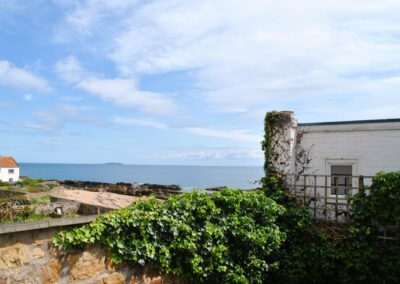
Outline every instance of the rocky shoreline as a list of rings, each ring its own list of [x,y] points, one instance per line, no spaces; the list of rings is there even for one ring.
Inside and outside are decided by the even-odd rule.
[[[61,217],[64,216],[101,214],[110,210],[115,210],[129,205],[141,199],[145,199],[152,194],[159,200],[165,200],[170,196],[183,193],[185,191],[178,185],[171,185],[153,184],[147,183],[143,184],[129,183],[108,183],[76,180],[66,180],[62,181],[52,180],[44,180],[26,179],[20,183],[8,188],[0,189],[0,217],[12,220],[10,221],[30,218],[34,215],[39,216]],[[210,194],[213,192],[221,190],[226,187],[214,187],[205,189]]]
[[[114,184],[112,183],[92,182],[88,181],[78,181],[67,180],[63,181],[59,181],[59,184],[67,188],[79,189],[96,192],[107,192],[120,194],[140,197],[143,196],[148,196],[153,194],[159,199],[165,199],[172,195],[178,194],[183,192],[181,187],[178,185],[171,185],[149,184],[150,183],[142,184],[122,183],[122,182]]]

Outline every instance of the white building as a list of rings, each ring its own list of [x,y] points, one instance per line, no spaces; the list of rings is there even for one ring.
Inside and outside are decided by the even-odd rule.
[[[339,122],[305,123],[298,124],[297,131],[303,133],[301,140],[302,147],[311,149],[310,153],[311,159],[309,172],[317,174],[328,175],[342,174],[356,176],[361,175],[368,176],[372,176],[381,171],[388,172],[400,170],[400,119],[384,119],[380,120],[347,121]]]
[[[281,139],[278,143],[283,151],[278,155],[288,161],[283,172],[287,178],[287,183],[295,192],[298,197],[311,205],[317,217],[337,218],[337,213],[341,211],[347,211],[350,204],[348,196],[356,193],[363,185],[367,186],[371,184],[373,176],[380,172],[387,172],[400,171],[400,119],[390,119],[310,123],[298,123],[293,113],[289,111],[280,112],[290,119],[277,126],[283,130],[284,141]],[[298,163],[298,157],[299,149],[303,149],[310,159],[306,166]],[[332,210],[332,214],[326,213],[326,209]],[[278,134],[275,141],[280,139]]]
[[[0,156],[0,181],[5,182],[9,182],[11,183],[19,181],[20,177],[20,168],[17,162],[11,157]]]

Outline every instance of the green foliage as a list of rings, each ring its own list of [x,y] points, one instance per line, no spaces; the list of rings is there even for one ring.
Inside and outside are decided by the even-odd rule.
[[[374,177],[368,195],[364,189],[354,196],[352,208],[352,221],[349,226],[343,245],[341,249],[343,259],[351,259],[351,262],[343,262],[340,273],[340,278],[343,283],[374,283],[381,282],[384,278],[387,283],[398,283],[400,280],[400,236],[398,231],[392,234],[393,239],[385,241],[377,237],[383,235],[379,227],[390,225],[395,225],[400,219],[400,172],[394,172],[390,173],[379,173]],[[379,225],[372,225],[376,221]]]
[[[276,223],[277,218],[285,212],[284,208],[260,192],[247,192],[225,189],[210,196],[206,193],[192,192],[172,197],[162,204],[153,197],[145,201],[140,201],[129,207],[100,217],[89,225],[77,229],[61,232],[54,237],[54,242],[60,247],[82,247],[87,244],[98,242],[106,246],[111,251],[114,262],[123,262],[156,265],[161,271],[186,277],[200,283],[265,283],[270,272],[278,267],[278,263],[274,255],[286,237]]]
[[[44,196],[35,198],[33,198],[29,201],[33,204],[38,203],[50,203],[51,201],[50,196],[48,195]]]
[[[388,283],[400,283],[400,236],[398,232],[393,235],[394,239],[385,241],[377,237],[382,235],[377,226],[372,224],[373,219],[381,224],[395,224],[399,217],[399,173],[390,173],[386,174],[379,174],[373,179],[373,183],[370,188],[370,195],[363,190],[352,199],[352,212],[350,221],[339,226],[332,223],[314,223],[308,207],[297,204],[295,199],[286,193],[282,188],[279,176],[268,176],[264,178],[264,193],[286,208],[285,213],[278,218],[278,224],[282,232],[286,233],[286,240],[274,256],[274,260],[279,263],[279,269],[272,271],[271,276],[272,283],[380,283],[384,280]]]
[[[33,210],[27,207],[22,208],[24,209],[19,210],[15,210],[11,208],[4,209],[0,209],[0,224],[4,223],[19,222],[23,222],[41,220],[51,218],[49,217],[35,214]]]
[[[312,218],[308,207],[299,205],[294,197],[288,194],[282,186],[282,182],[279,175],[269,175],[263,178],[263,190],[265,194],[286,208],[285,213],[279,216],[277,220],[279,228],[286,234],[286,240],[273,256],[275,261],[279,264],[279,269],[271,272],[271,277],[272,283],[326,283],[332,276],[332,268],[335,262],[334,246],[329,242],[327,238],[315,224]]]
[[[284,215],[279,218],[279,225],[287,236],[286,240],[277,253],[276,257],[279,264],[279,270],[272,272],[273,283],[328,283],[332,276],[335,259],[333,252],[333,246],[321,232],[313,222],[307,209],[293,204],[293,206],[289,207]]]
[[[368,203],[370,211],[371,216],[376,219],[379,223],[384,224],[395,224],[400,221],[400,171],[396,172],[388,173],[379,173],[373,178],[373,182],[370,188],[370,193],[368,197]]]
[[[267,175],[261,179],[262,189],[267,196],[281,203],[285,203],[281,201],[283,197],[284,198],[286,193],[283,187],[282,186],[282,181],[280,176],[276,174],[277,175]]]
[[[8,187],[10,184],[6,182],[4,182],[0,180],[0,187]]]
[[[25,178],[20,181],[14,184],[14,185],[18,190],[30,192],[32,193],[45,192],[49,191],[56,186],[55,184],[47,183],[46,184],[46,180],[41,179]]]
[[[352,198],[352,206],[350,220],[343,226],[338,226],[332,223],[315,224],[311,217],[309,207],[299,205],[293,197],[283,188],[280,175],[274,172],[273,163],[273,143],[272,138],[280,122],[285,121],[285,116],[281,113],[275,111],[267,113],[264,123],[265,134],[262,143],[265,159],[264,168],[265,176],[261,181],[263,193],[287,209],[277,220],[280,230],[286,234],[285,242],[281,246],[270,258],[279,265],[279,269],[271,271],[269,279],[274,283],[400,283],[400,236],[398,231],[393,235],[394,239],[385,241],[378,238],[382,233],[376,225],[394,225],[400,221],[400,172],[388,173],[381,173],[374,177],[371,187],[360,192]]]
[[[95,222],[77,229],[61,232],[54,237],[54,242],[61,247],[83,247],[88,244],[100,243],[109,249],[115,262],[157,266],[161,271],[185,277],[196,283],[375,283],[400,283],[400,236],[398,232],[392,235],[394,239],[384,241],[378,238],[382,234],[372,221],[387,225],[399,220],[399,173],[377,174],[368,192],[363,190],[352,199],[352,210],[349,223],[344,224],[324,223],[316,223],[312,218],[308,207],[297,203],[295,198],[283,189],[280,175],[267,175],[262,181],[263,186],[262,190],[254,192],[233,191],[228,189],[209,195],[198,192],[192,192],[173,197],[163,203],[158,201],[153,197],[145,201],[141,201],[127,208],[101,216]]]
[[[264,169],[266,176],[268,176],[271,170],[271,159],[272,151],[271,147],[272,145],[273,131],[274,125],[275,127],[277,123],[284,121],[288,119],[289,118],[282,113],[275,111],[271,111],[266,114],[264,121],[264,135],[263,139],[261,143],[262,147],[262,149],[264,152]]]
[[[22,180],[22,184],[25,185],[23,186],[34,187],[41,183],[45,181],[46,180],[40,179],[25,178]]]

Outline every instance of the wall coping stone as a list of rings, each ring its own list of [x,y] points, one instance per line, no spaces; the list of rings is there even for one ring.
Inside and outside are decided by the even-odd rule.
[[[35,221],[15,223],[0,224],[0,235],[5,234],[27,231],[43,229],[49,228],[66,226],[73,225],[85,224],[91,222],[99,216],[97,215],[89,215],[91,216],[86,216],[67,218],[52,219],[46,220]]]

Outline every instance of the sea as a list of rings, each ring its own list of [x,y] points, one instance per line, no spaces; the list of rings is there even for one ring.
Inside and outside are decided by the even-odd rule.
[[[263,175],[263,167],[239,166],[178,166],[156,165],[129,165],[116,163],[100,164],[57,164],[35,163],[20,163],[21,175],[33,178],[39,178],[51,180],[80,180],[113,183],[121,182],[134,183],[175,184],[181,186],[184,190],[188,190],[197,188],[201,189],[213,187],[226,186],[239,189],[247,189],[256,188],[260,179]]]

